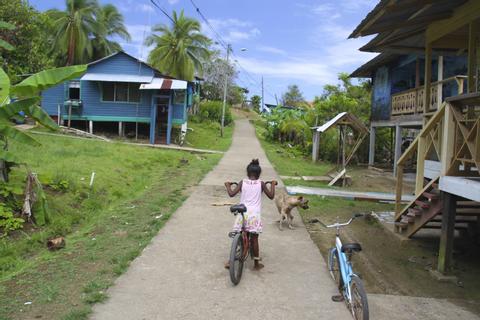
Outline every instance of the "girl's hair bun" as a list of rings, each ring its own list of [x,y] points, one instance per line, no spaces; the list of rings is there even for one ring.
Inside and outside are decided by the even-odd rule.
[[[251,164],[254,165],[259,165],[259,160],[257,159],[252,159]]]

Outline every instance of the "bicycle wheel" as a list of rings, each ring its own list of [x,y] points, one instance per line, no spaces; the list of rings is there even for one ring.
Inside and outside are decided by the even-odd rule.
[[[328,265],[328,269],[332,277],[340,291],[343,285],[343,280],[341,276],[338,253],[337,252],[335,247],[334,247],[329,250]]]
[[[230,278],[233,284],[236,285],[240,282],[243,270],[243,264],[244,262],[243,257],[243,253],[244,247],[242,235],[241,233],[237,233],[233,239],[232,244],[229,262],[229,268]]]
[[[350,303],[350,307],[352,315],[355,320],[369,320],[369,312],[367,296],[362,281],[358,276],[354,275],[351,278],[350,289],[352,300]]]

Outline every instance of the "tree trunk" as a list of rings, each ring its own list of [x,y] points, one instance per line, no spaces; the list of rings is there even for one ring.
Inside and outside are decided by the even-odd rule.
[[[9,176],[8,172],[9,172],[8,166],[5,160],[0,160],[0,181],[4,182],[8,182],[9,180]]]

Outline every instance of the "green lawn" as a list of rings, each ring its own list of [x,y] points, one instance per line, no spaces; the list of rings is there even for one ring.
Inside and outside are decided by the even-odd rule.
[[[288,176],[320,176],[325,174],[334,167],[330,164],[321,162],[314,163],[311,161],[311,157],[306,156],[287,145],[282,145],[278,143],[274,143],[265,139],[263,134],[265,130],[260,121],[255,121],[256,132],[262,146],[265,151],[267,156],[279,175]]]
[[[45,227],[28,227],[23,231],[14,233],[9,237],[0,239],[0,319],[30,319],[42,316],[43,319],[85,319],[89,313],[91,304],[106,299],[105,291],[115,278],[126,270],[129,264],[142,250],[184,200],[187,195],[185,191],[188,187],[196,184],[219,160],[222,155],[210,154],[194,154],[178,151],[155,149],[89,140],[35,135],[43,145],[39,147],[12,145],[11,149],[27,163],[29,169],[38,174],[40,181],[44,184],[52,217],[51,223]],[[46,240],[54,236],[66,236],[66,248],[50,253],[46,248]],[[16,168],[12,173],[12,184],[21,187],[25,176],[25,168]],[[89,188],[90,176],[93,170],[96,174],[93,189]]]
[[[223,137],[220,136],[220,128],[219,124],[213,122],[203,121],[205,122],[190,121],[188,124],[193,131],[188,131],[186,139],[186,146],[195,148],[204,149],[223,151],[227,151],[231,144],[234,125],[233,123],[225,127]]]

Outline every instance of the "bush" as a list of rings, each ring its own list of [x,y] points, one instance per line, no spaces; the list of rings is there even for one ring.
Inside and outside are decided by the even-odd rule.
[[[202,121],[208,120],[216,122],[221,123],[223,103],[222,101],[204,101],[200,103],[200,109],[199,116]],[[233,120],[229,105],[227,104],[225,111],[225,125],[230,124]]]

